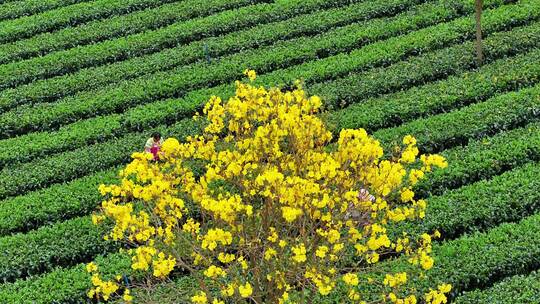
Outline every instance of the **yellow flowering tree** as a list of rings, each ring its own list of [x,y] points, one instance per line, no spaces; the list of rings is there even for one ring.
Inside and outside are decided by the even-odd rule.
[[[424,217],[427,201],[414,198],[413,186],[435,167],[446,167],[445,159],[438,155],[419,155],[414,137],[406,136],[397,155],[385,157],[381,145],[363,130],[342,130],[335,141],[318,114],[322,106],[320,98],[306,95],[299,82],[293,90],[268,89],[248,83],[236,82],[236,95],[225,102],[213,96],[202,110],[207,124],[201,136],[189,137],[182,143],[175,139],[167,139],[162,146],[163,160],[156,163],[149,154],[134,153],[132,162],[121,171],[122,180],[118,185],[100,185],[100,190],[107,198],[93,218],[96,223],[109,223],[112,228],[105,238],[128,243],[133,270],[147,273],[157,279],[165,278],[175,269],[186,271],[199,280],[200,289],[192,294],[192,303],[296,303],[304,301],[303,291],[310,290],[324,296],[338,291],[337,284],[345,286],[350,303],[360,303],[374,295],[363,294],[360,283],[373,266],[386,256],[402,254],[420,271],[389,273],[380,278],[369,278],[369,283],[381,287],[376,299],[394,303],[416,303],[416,296],[407,290],[406,281],[432,267],[434,260],[430,255],[432,235],[415,236],[406,234],[393,238],[387,233],[388,228],[400,222]],[[120,290],[114,282],[102,281],[95,265],[89,265],[88,271],[93,273],[93,288],[89,292],[90,297],[107,298]],[[444,285],[425,296],[426,302],[441,303],[451,286]],[[256,76],[254,71],[245,71],[252,82]],[[123,298],[129,302],[132,298],[127,289]]]

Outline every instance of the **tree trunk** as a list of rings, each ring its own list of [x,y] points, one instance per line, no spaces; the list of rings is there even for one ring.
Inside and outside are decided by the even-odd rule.
[[[477,62],[479,66],[482,65],[484,58],[483,59],[482,40],[482,35],[481,20],[483,4],[483,0],[475,0],[475,8],[476,30],[476,44]]]

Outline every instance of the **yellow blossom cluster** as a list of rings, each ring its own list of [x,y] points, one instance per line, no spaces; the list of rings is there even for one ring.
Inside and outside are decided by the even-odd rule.
[[[402,254],[422,271],[432,267],[434,261],[431,255],[431,235],[391,237],[388,228],[401,221],[423,219],[427,205],[425,200],[415,198],[414,185],[436,167],[447,167],[446,161],[440,155],[420,155],[414,136],[405,136],[398,156],[385,158],[382,146],[364,130],[342,130],[335,139],[320,117],[322,102],[318,96],[308,96],[298,81],[291,90],[255,86],[256,72],[247,69],[246,74],[252,83],[237,82],[235,95],[226,101],[214,96],[205,105],[203,111],[206,125],[202,134],[182,140],[168,139],[164,142],[162,160],[154,163],[147,153],[133,153],[131,162],[120,172],[121,180],[117,185],[102,185],[99,189],[106,198],[101,207],[101,213],[94,215],[93,223],[110,225],[111,230],[105,237],[126,242],[131,248],[132,268],[137,271],[150,271],[156,280],[164,278],[177,268],[189,272],[200,281],[200,289],[190,296],[191,303],[299,303],[305,293],[298,290],[307,289],[325,296],[337,291],[340,282],[347,286],[346,297],[353,303],[365,303],[360,285],[374,282],[375,278],[362,279],[372,265],[393,254]],[[389,273],[380,280],[382,297],[396,303],[416,304],[416,298],[413,294],[400,299],[396,295],[407,291],[408,273]],[[430,299],[438,299],[448,291],[446,287],[429,294]],[[99,292],[105,294],[104,283],[96,281]]]
[[[92,275],[91,278],[92,285],[93,287],[87,292],[87,296],[90,298],[102,299],[106,301],[121,288],[118,282],[121,278],[121,276],[117,276],[115,281],[105,281],[100,278],[98,270],[98,266],[93,262],[91,262],[86,265],[86,271]],[[133,299],[130,293],[130,290],[126,288],[122,297],[125,303],[131,303]]]

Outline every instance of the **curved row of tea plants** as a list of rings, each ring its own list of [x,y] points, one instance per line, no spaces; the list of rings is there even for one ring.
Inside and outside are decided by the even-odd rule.
[[[204,90],[200,92],[188,93],[185,99],[190,99],[195,101],[185,106],[186,102],[182,101],[177,102],[167,101],[160,103],[152,103],[147,106],[137,107],[127,112],[122,117],[112,116],[87,120],[63,127],[57,132],[32,133],[28,135],[2,141],[0,147],[0,165],[9,162],[29,161],[33,158],[53,152],[60,152],[68,148],[73,148],[117,135],[128,130],[137,130],[155,123],[169,123],[183,113],[193,113],[202,99],[211,94],[223,95],[232,88],[228,86],[211,92]],[[323,79],[328,75],[335,75],[332,70],[326,69],[322,71],[318,69],[316,63],[323,63],[318,61],[313,64],[307,64],[303,71],[304,75],[309,76],[319,72],[316,78],[304,77],[305,82],[312,82],[318,79]],[[267,75],[262,75],[261,79],[266,83],[278,83],[284,79],[286,71],[281,70]],[[362,58],[370,58],[374,60],[378,57],[370,56],[369,52],[354,51],[350,56],[360,62],[369,62],[369,59],[362,60]],[[419,39],[410,39],[410,41],[426,41],[425,37],[430,37],[434,33],[446,33],[436,26]],[[371,28],[367,27],[366,32],[371,33],[377,33]],[[436,34],[434,38],[443,42],[448,40],[441,39]],[[357,67],[353,63],[342,67]],[[287,77],[293,80],[295,75],[291,75]],[[381,42],[381,47],[388,42]],[[81,85],[88,83],[80,81]],[[88,128],[91,124],[95,128]],[[491,24],[487,23],[488,30]],[[12,153],[14,148],[17,153]],[[410,38],[408,34],[405,38]]]
[[[121,137],[93,145],[35,160],[30,162],[4,167],[0,172],[0,199],[23,194],[30,191],[47,187],[54,183],[64,182],[128,162],[133,151],[139,150],[141,138],[145,137],[145,133],[129,133]],[[166,129],[161,129],[162,133],[179,138],[184,138],[189,135],[195,135],[200,131],[199,124],[190,119],[186,119]]]
[[[256,3],[256,0],[236,0],[232,1],[214,0],[192,0],[190,1],[172,2],[153,8],[137,11],[122,15],[115,15],[105,19],[100,19],[73,27],[68,27],[52,32],[47,32],[25,39],[0,45],[0,64],[26,59],[37,56],[43,56],[49,53],[74,47],[138,33],[148,30],[156,29],[183,20],[213,14],[225,10],[239,7],[243,4]]]
[[[376,131],[373,135],[378,139],[386,143],[399,142],[405,135],[414,133],[422,153],[436,153],[447,148],[460,145],[465,145],[470,140],[487,137],[499,132],[516,128],[540,119],[540,83],[535,86],[497,96],[480,103],[473,104],[448,113],[431,116],[406,123],[398,127]]]
[[[499,304],[509,303],[516,304],[528,304],[535,299],[540,298],[540,271],[536,270],[528,275],[517,275],[506,279],[485,290],[477,290],[465,293],[465,294],[456,298],[454,302],[456,304],[482,304],[486,303]]]
[[[237,70],[246,67],[254,67],[263,72],[296,63],[300,60],[314,59],[318,56],[316,46],[325,49],[341,49],[335,43],[351,44],[354,40],[349,42],[338,39],[339,35],[324,35],[319,39],[297,38],[293,40],[278,43],[269,47],[246,51],[225,57],[223,61],[210,65],[212,69],[206,64],[202,63],[179,67],[167,72],[160,72],[116,85],[100,94],[95,92],[82,93],[55,103],[21,107],[0,115],[1,129],[0,136],[7,137],[32,131],[53,129],[70,122],[97,115],[122,111],[130,107],[155,100],[174,96],[193,89],[215,84],[239,77],[241,73]],[[390,92],[408,85],[426,82],[445,75],[459,73],[474,66],[474,54],[472,44],[467,43],[462,45],[451,47],[416,57],[402,63],[398,63],[386,68],[380,68],[360,75],[365,77],[363,94],[368,97]],[[512,31],[495,34],[485,41],[487,58],[495,58],[524,51],[537,46],[539,42],[531,35],[519,28]],[[355,58],[355,53],[351,52],[348,58],[353,58],[356,65],[350,63],[336,66],[325,73],[332,72],[332,78],[365,66],[360,58]],[[320,61],[314,61],[307,64],[290,68],[297,75],[309,75],[303,68],[308,67],[320,75]],[[290,76],[285,71],[275,71],[273,75],[278,73]],[[407,74],[400,73],[403,68],[412,72]],[[343,56],[337,55],[328,60],[334,60]],[[395,79],[391,79],[383,75],[392,75]],[[338,82],[352,81],[346,78]],[[380,82],[385,82],[386,86],[379,86]],[[339,100],[337,96],[328,100]],[[311,91],[319,92],[312,87]],[[508,41],[512,37],[512,44]]]
[[[274,43],[279,41],[326,31],[334,27],[346,25],[350,23],[361,21],[371,16],[369,11],[365,9],[365,3],[361,2],[349,6],[314,12],[306,15],[302,15],[281,21],[266,23],[260,23],[253,27],[237,31],[216,37],[211,37],[163,50],[159,52],[106,65],[83,69],[74,73],[33,82],[29,84],[0,92],[0,108],[8,109],[20,104],[31,104],[43,102],[49,102],[81,91],[85,91],[139,76],[188,64],[203,60],[221,60],[213,57],[228,55],[246,48],[255,48]],[[386,30],[389,20],[376,19],[362,24],[366,27],[370,27],[372,23],[377,23],[377,34],[384,25],[385,32],[379,39],[387,36],[399,34],[409,30],[416,29],[418,23],[413,23],[407,27],[401,25],[393,31]],[[418,20],[426,23],[438,21],[442,7],[438,6],[438,10],[426,10],[429,5],[422,5],[418,7],[423,15],[427,18]],[[372,35],[364,38],[366,42],[372,41],[376,37],[374,32]],[[205,47],[209,53],[204,53]]]
[[[12,42],[21,39],[27,38],[37,34],[58,29],[70,25],[76,25],[96,19],[102,18],[118,14],[123,14],[141,9],[154,7],[176,0],[94,0],[96,1],[83,2],[33,15],[16,19],[0,21],[0,43]]]
[[[25,0],[22,1],[3,3],[0,6],[0,20],[11,19],[18,18],[19,17],[32,15],[53,9],[65,6],[82,2],[86,2],[90,0]]]
[[[39,79],[75,72],[81,68],[104,64],[155,52],[165,48],[213,36],[224,34],[245,27],[250,27],[260,23],[283,20],[304,12],[336,6],[336,3],[320,0],[293,0],[271,3],[259,3],[221,12],[210,16],[175,23],[163,28],[119,38],[48,54],[44,56],[6,64],[0,66],[0,88],[11,87]],[[391,0],[396,11],[408,1],[402,0]],[[385,5],[384,8],[391,11],[392,5]],[[380,10],[377,14],[383,14]],[[354,2],[363,0],[352,0]],[[397,6],[393,2],[398,2]]]

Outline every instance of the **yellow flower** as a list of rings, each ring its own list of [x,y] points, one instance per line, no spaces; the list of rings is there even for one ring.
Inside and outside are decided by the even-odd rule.
[[[270,260],[277,255],[276,249],[275,251],[273,248],[268,248],[265,252],[265,253],[264,257],[266,261]]]
[[[105,219],[105,216],[101,215],[92,214],[92,221],[94,225],[98,225],[99,224]]]
[[[352,273],[348,273],[344,275],[343,274],[342,278],[344,282],[348,285],[352,286],[356,286],[359,284],[359,280],[357,275]]]
[[[208,301],[206,293],[202,291],[199,292],[199,293],[191,297],[191,299],[192,303],[199,304],[206,304]]]
[[[234,285],[232,284],[228,284],[226,287],[221,289],[221,295],[225,297],[230,297],[234,295],[235,289]]]
[[[252,288],[251,284],[248,282],[244,285],[239,285],[238,290],[239,288],[239,292],[242,298],[247,298],[251,296],[253,291]]]
[[[409,202],[413,200],[414,196],[414,192],[410,189],[406,188],[408,189],[404,189],[401,193],[401,198],[402,202]]]
[[[407,274],[403,272],[402,273],[398,273],[394,275],[388,274],[387,273],[383,282],[385,286],[386,285],[393,288],[394,287],[401,285],[403,285],[407,280]]]
[[[271,242],[275,243],[278,239],[278,235],[277,232],[276,232],[274,227],[271,227],[270,230],[270,234],[267,239]]]
[[[254,81],[256,79],[256,75],[257,76],[255,71],[253,70],[247,69],[244,71],[244,75],[249,76],[247,77],[251,80],[249,81]]]
[[[300,263],[304,262],[307,260],[306,255],[306,249],[303,243],[298,246],[296,246],[292,247],[292,252],[293,250],[294,255],[292,258],[295,262]]]
[[[413,136],[409,135],[406,135],[403,139],[403,144],[408,145],[416,145],[417,141],[416,140]]]
[[[327,238],[329,242],[329,243],[333,244],[337,242],[340,238],[341,236],[339,231],[334,229],[332,229],[328,231],[328,235]]]
[[[422,267],[424,270],[428,270],[432,268],[434,264],[434,259],[430,257],[424,252],[423,251],[420,259],[420,263]]]
[[[292,222],[301,215],[303,214],[302,210],[297,208],[290,207],[284,206],[286,207],[282,207],[282,213],[283,217],[286,221],[290,223]]]
[[[125,289],[122,299],[126,302],[128,303],[132,302],[133,298],[130,294],[130,290],[129,289]]]
[[[168,138],[168,139],[164,141],[161,147],[161,152],[162,150],[165,154],[166,155],[170,156],[180,149],[180,144],[178,140],[174,138]]]
[[[92,262],[91,262],[86,265],[86,271],[90,273],[95,272],[99,269],[98,268],[96,264]]]
[[[316,256],[320,258],[324,258],[329,250],[329,248],[328,247],[323,245],[324,246],[319,246],[317,250],[316,251]]]
[[[209,268],[204,271],[204,275],[209,278],[215,278],[219,276],[224,277],[226,276],[226,272],[221,268],[214,265],[211,265]]]
[[[439,290],[443,293],[449,293],[451,290],[452,286],[449,284],[443,284],[438,286]]]
[[[218,260],[223,263],[226,264],[230,263],[235,260],[235,255],[233,254],[228,254],[221,252],[218,256]]]

